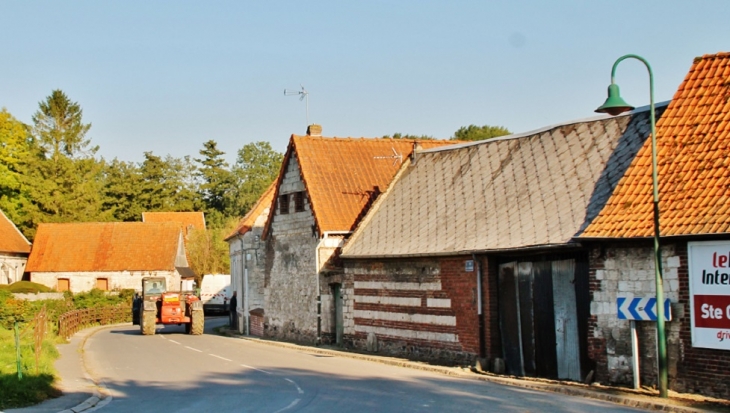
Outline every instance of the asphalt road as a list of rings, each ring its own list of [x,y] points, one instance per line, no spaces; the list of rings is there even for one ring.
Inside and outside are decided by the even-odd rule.
[[[120,326],[98,332],[87,341],[84,355],[87,371],[105,386],[113,400],[98,410],[103,413],[122,412],[312,412],[478,412],[631,412],[637,410],[602,402],[557,394],[540,392],[496,384],[449,377],[427,372],[340,357],[326,356],[215,335],[209,329],[226,323],[226,318],[206,319],[206,335],[189,337],[179,326],[159,327],[156,336],[141,336],[137,327]]]

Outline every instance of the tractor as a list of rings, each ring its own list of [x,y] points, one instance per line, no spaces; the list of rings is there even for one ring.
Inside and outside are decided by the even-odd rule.
[[[198,297],[191,293],[185,292],[166,292],[166,279],[162,277],[144,277],[142,281],[142,292],[135,297],[132,308],[133,324],[139,325],[142,335],[155,335],[155,324],[175,324],[180,325],[185,323],[185,333],[195,335],[202,335],[204,328],[204,317],[202,303]]]

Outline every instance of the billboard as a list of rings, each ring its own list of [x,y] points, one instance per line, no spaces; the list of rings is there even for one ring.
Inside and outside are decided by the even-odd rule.
[[[726,350],[730,350],[730,241],[706,241],[704,242],[688,242],[688,267],[691,320],[692,347],[696,347]]]

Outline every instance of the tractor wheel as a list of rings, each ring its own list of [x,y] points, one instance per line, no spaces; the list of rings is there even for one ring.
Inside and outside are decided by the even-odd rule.
[[[156,319],[156,315],[154,311],[141,311],[142,315],[140,325],[141,331],[143,335],[155,335]]]
[[[204,315],[202,310],[195,310],[191,312],[191,318],[190,329],[188,333],[194,335],[202,335],[204,330]]]

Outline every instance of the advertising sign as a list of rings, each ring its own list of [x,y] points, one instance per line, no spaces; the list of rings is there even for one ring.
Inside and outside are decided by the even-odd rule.
[[[690,299],[692,347],[730,350],[730,241],[707,241],[705,242],[688,242],[689,285]]]

